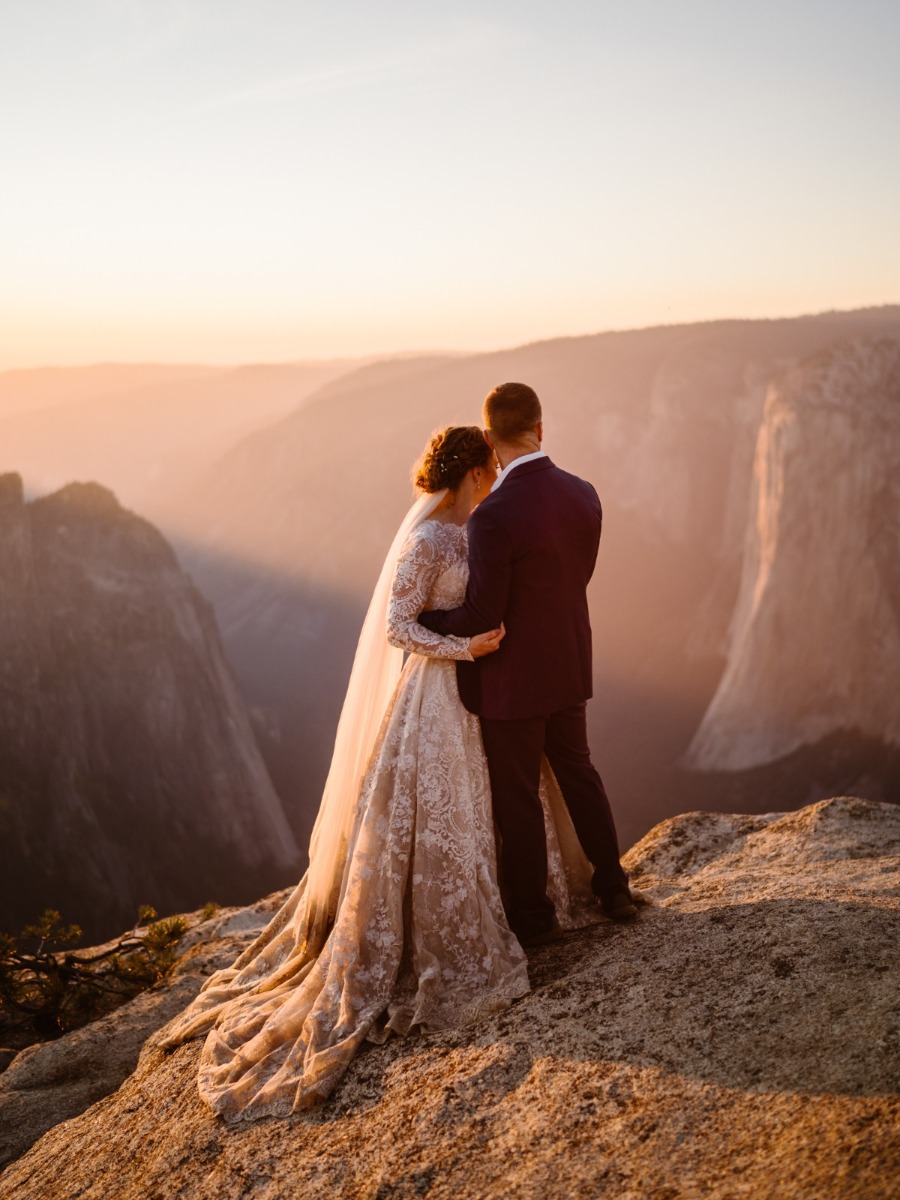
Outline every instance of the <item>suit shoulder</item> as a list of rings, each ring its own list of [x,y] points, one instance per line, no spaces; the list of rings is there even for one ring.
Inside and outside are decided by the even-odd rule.
[[[489,495],[473,509],[468,519],[467,525],[470,532],[477,527],[481,529],[496,526],[502,526],[504,522],[504,515],[509,506],[504,503],[504,499],[498,492]]]
[[[555,470],[568,487],[583,494],[585,497],[589,497],[599,503],[599,496],[596,489],[592,483],[572,473],[556,466]]]
[[[519,514],[517,505],[508,503],[509,495],[501,497],[502,489],[492,494],[474,508],[468,519],[467,528],[470,547],[474,541],[480,544],[491,543],[495,545],[508,542]]]

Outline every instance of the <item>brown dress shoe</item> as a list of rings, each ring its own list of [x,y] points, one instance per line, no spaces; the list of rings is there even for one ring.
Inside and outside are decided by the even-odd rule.
[[[599,898],[601,910],[605,916],[612,920],[622,922],[633,920],[637,915],[637,908],[631,893],[625,889]]]

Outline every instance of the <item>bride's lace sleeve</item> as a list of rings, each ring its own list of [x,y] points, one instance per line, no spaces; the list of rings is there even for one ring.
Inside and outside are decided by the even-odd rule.
[[[435,581],[447,565],[430,530],[419,527],[414,532],[401,553],[395,569],[387,617],[387,636],[390,643],[409,652],[439,658],[474,661],[469,650],[469,637],[442,636],[427,629],[416,620],[426,605]]]

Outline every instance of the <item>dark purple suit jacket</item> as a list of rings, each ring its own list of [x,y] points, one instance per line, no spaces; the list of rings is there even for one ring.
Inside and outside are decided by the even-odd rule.
[[[443,635],[471,636],[506,624],[506,635],[498,651],[472,662],[458,663],[459,690],[465,708],[486,718],[502,719],[543,717],[587,700],[592,694],[592,645],[586,588],[594,570],[601,532],[602,510],[596,491],[589,483],[556,467],[547,457],[517,466],[473,512],[468,522],[469,580],[464,605],[452,610],[421,613],[420,624]]]

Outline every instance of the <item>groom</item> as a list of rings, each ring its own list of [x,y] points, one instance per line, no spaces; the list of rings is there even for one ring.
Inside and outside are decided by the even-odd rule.
[[[542,410],[536,392],[522,383],[505,383],[492,390],[483,403],[484,433],[502,468],[490,494],[473,512],[468,523],[470,576],[464,604],[454,610],[422,612],[420,624],[443,635],[470,636],[505,624],[506,636],[497,652],[458,666],[459,693],[466,708],[480,716],[497,824],[510,925],[525,945],[554,941],[560,932],[553,905],[547,895],[547,847],[539,788],[542,755],[547,755],[582,846],[594,869],[592,885],[605,915],[617,920],[631,920],[637,912],[621,865],[614,823],[605,788],[589,757],[584,704],[592,694],[591,634],[586,589],[596,563],[603,511],[592,485],[556,467],[542,449]]]

